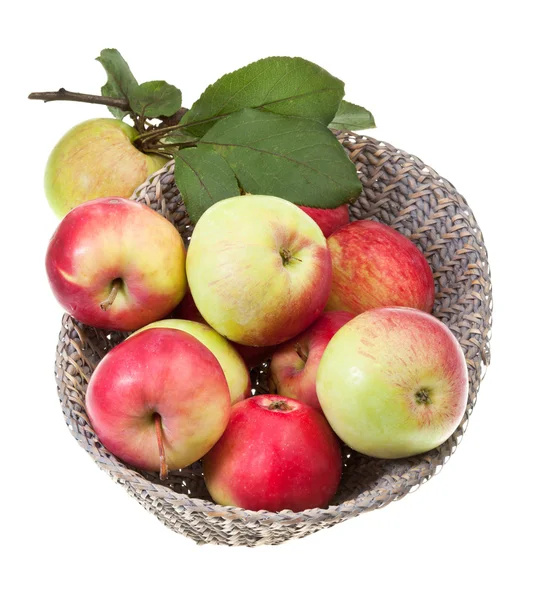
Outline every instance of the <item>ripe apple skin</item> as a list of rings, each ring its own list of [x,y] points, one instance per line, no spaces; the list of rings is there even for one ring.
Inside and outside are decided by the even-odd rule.
[[[449,329],[435,317],[417,309],[398,307],[390,307],[370,310],[360,314],[340,329],[325,349],[317,373],[317,393],[325,416],[337,435],[349,446],[360,453],[379,458],[402,458],[429,451],[444,442],[454,431],[463,417],[467,404],[468,378],[466,361],[459,344]]]
[[[344,225],[349,224],[349,218],[348,205],[344,204],[336,208],[330,208],[326,209],[303,206],[299,207],[315,221],[319,226],[326,239],[335,231]]]
[[[185,269],[185,249],[181,236],[169,221],[145,205],[121,198],[114,197],[89,201],[73,209],[59,224],[48,246],[46,257],[46,270],[54,295],[65,310],[77,320],[94,327],[131,331],[167,315],[181,300],[187,288]],[[122,280],[118,293],[109,307],[104,310],[100,305],[109,297],[115,280]]]
[[[74,207],[88,200],[112,196],[129,197],[137,186],[144,182],[147,177],[162,167],[169,159],[156,155],[148,155],[140,151],[133,145],[133,141],[138,134],[136,130],[120,120],[103,118],[85,121],[70,129],[55,146],[50,155],[45,169],[45,193],[51,208],[60,219]]]
[[[352,222],[336,231],[327,240],[332,259],[333,271],[332,288],[326,310],[345,310],[358,314],[368,309],[386,306],[405,306],[431,312],[434,302],[435,292],[431,268],[422,253],[410,240],[387,225],[369,220]]]
[[[275,346],[262,347],[248,346],[231,341],[231,344],[242,358],[245,363],[247,368],[251,369],[259,365],[272,356]],[[191,292],[188,290],[180,304],[173,310],[172,317],[175,318],[197,322],[208,325],[202,316],[194,302]]]
[[[232,344],[206,324],[187,320],[175,319],[164,319],[147,325],[133,334],[134,335],[146,330],[154,328],[170,328],[182,331],[194,336],[210,350],[219,362],[226,378],[230,392],[231,400],[233,404],[249,396],[251,392],[251,384],[249,372],[242,358],[235,349]]]
[[[232,341],[251,346],[270,346],[289,339],[310,325],[322,312],[328,298],[331,282],[331,263],[324,236],[316,223],[291,202],[271,196],[246,195],[220,201],[209,208],[202,216],[194,228],[187,256],[187,275],[190,289],[196,305],[205,320],[217,331]]]
[[[272,357],[270,367],[270,391],[286,397],[294,399],[309,405],[322,412],[316,391],[316,377],[318,366],[324,351],[328,343],[338,330],[356,315],[343,311],[331,311],[325,313],[320,317],[306,330],[291,340],[286,341],[278,347]]]
[[[337,489],[340,480],[342,465],[340,446],[336,437],[322,415],[307,405],[275,395],[261,395],[244,400],[233,407],[229,423],[221,439],[203,459],[204,476],[207,487],[214,501],[219,504],[237,506],[251,510],[281,511],[287,509],[295,511],[328,506]]]
[[[229,390],[222,369],[210,350],[188,333],[172,329],[156,328],[132,336],[111,350],[100,362],[91,377],[86,396],[86,408],[91,423],[100,441],[109,451],[128,464],[149,471],[161,470],[154,414],[160,415],[166,462],[169,469],[180,469],[200,459],[216,442],[225,430],[231,410]]]

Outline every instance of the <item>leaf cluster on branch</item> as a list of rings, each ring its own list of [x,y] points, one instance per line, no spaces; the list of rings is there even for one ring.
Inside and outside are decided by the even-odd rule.
[[[121,54],[115,49],[104,49],[97,59],[106,71],[107,81],[101,89],[102,97],[64,91],[31,94],[29,98],[46,100],[72,100],[106,105],[116,119],[131,118],[139,134],[134,143],[141,151],[165,155],[175,159],[175,180],[193,223],[212,203],[243,193],[276,195],[300,205],[321,208],[333,208],[359,197],[361,186],[355,167],[330,129],[364,130],[375,126],[372,114],[364,108],[344,100],[344,83],[317,65],[302,58],[280,57],[265,58],[225,75],[208,87],[190,109],[182,108],[182,91],[165,81],[150,81],[139,84]]]

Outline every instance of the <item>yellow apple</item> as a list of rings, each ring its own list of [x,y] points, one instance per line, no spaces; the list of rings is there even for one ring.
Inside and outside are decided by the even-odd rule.
[[[276,197],[259,195],[246,195],[222,200],[206,210],[195,226],[187,254],[187,275],[190,289],[196,306],[207,323],[228,339],[249,346],[270,346],[283,342],[304,330],[320,316],[327,301],[331,286],[331,262],[324,235],[315,221],[293,203]]]
[[[60,219],[74,207],[88,200],[113,196],[129,197],[137,186],[144,182],[148,176],[158,170],[167,162],[167,158],[157,155],[146,154],[137,149],[132,142],[139,135],[134,128],[116,119],[101,118],[85,121],[72,128],[59,141],[51,153],[46,166],[45,177],[45,193],[51,208]]]

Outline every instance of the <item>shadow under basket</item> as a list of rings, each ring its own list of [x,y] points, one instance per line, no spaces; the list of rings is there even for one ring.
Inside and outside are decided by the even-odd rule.
[[[124,464],[101,445],[91,426],[85,410],[85,393],[90,376],[101,358],[127,335],[88,327],[64,314],[57,348],[55,371],[60,401],[67,425],[78,442],[106,472],[143,506],[169,528],[200,543],[251,546],[282,543],[290,539],[303,537],[404,497],[436,474],[454,452],[466,429],[469,417],[474,407],[481,379],[490,360],[489,347],[492,305],[490,271],[482,234],[466,201],[451,184],[415,157],[388,144],[348,132],[336,132],[337,136],[355,165],[364,188],[362,194],[350,207],[350,219],[374,219],[391,226],[412,240],[423,252],[433,270],[436,289],[436,299],[433,314],[449,327],[460,343],[468,364],[469,382],[468,406],[461,423],[449,440],[430,452],[403,460],[372,459],[344,447],[343,475],[338,492],[328,508],[302,511],[258,512],[214,504],[205,487],[199,462],[181,471],[171,472],[167,481],[161,483],[157,474],[142,472]],[[146,204],[173,222],[186,242],[193,230],[174,181],[174,164],[170,162],[152,176],[134,192],[132,199]],[[267,364],[263,364],[251,373],[257,393],[265,393]]]

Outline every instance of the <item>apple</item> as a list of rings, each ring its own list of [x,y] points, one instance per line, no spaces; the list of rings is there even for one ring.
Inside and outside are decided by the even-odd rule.
[[[187,320],[175,319],[165,319],[150,324],[137,331],[133,335],[152,328],[170,328],[182,331],[192,335],[207,347],[218,360],[224,373],[229,387],[232,404],[238,402],[251,394],[251,384],[249,372],[245,363],[232,344],[206,324]]]
[[[358,314],[368,309],[386,306],[405,306],[431,312],[433,306],[435,294],[432,271],[422,252],[407,238],[387,225],[373,221],[362,220],[353,222],[342,227],[330,236],[327,241],[331,256],[333,268],[332,288],[326,310],[345,310]]]
[[[319,507],[327,507],[335,494],[341,477],[342,462],[339,442],[322,415],[307,405],[293,400],[274,395],[260,395],[243,401],[233,406],[229,423],[222,437],[203,460],[204,480],[215,503],[240,507],[251,510],[281,511],[287,509],[298,511]]]
[[[167,315],[181,300],[186,290],[185,249],[181,236],[169,221],[145,205],[117,197],[89,201],[75,208],[61,221],[49,243],[46,256],[46,270],[54,295],[65,310],[77,320],[94,327],[131,331]]]
[[[269,388],[271,392],[294,399],[309,405],[316,409],[321,411],[320,405],[316,391],[316,375],[319,363],[327,344],[338,330],[355,316],[351,313],[340,311],[325,312],[306,330],[291,340],[285,342],[278,347],[272,357],[269,372]]]
[[[91,377],[86,395],[86,410],[93,428],[104,447],[127,464],[148,471],[159,471],[161,479],[166,479],[168,470],[181,469],[198,460],[211,449],[226,429],[231,409],[228,385],[219,363],[211,351],[193,336],[185,332],[169,328],[155,328],[131,336],[111,350],[99,363]]]
[[[301,209],[312,218],[319,226],[326,239],[335,231],[342,226],[349,223],[349,218],[348,205],[344,204],[336,208],[330,208],[326,209],[309,207],[305,206],[300,206]]]
[[[144,182],[147,177],[162,167],[168,159],[158,155],[144,154],[132,144],[138,133],[135,129],[117,119],[100,118],[86,121],[75,126],[62,137],[50,154],[45,170],[45,193],[51,208],[60,219],[74,207],[88,200],[111,196],[129,197],[137,186]]]
[[[248,369],[252,369],[271,357],[275,347],[273,346],[264,347],[248,346],[232,342],[231,344],[242,358]],[[203,323],[207,325],[206,321],[204,320],[195,303],[190,290],[188,290],[180,304],[173,310],[172,317],[175,318]]]
[[[195,226],[187,255],[187,275],[190,289],[196,305],[206,322],[222,335],[235,342],[250,346],[271,346],[291,338],[306,328],[322,313],[328,298],[331,284],[331,263],[324,236],[316,223],[298,207],[289,201],[270,196],[245,195],[220,201],[205,211]]]
[[[467,402],[468,380],[466,361],[458,341],[443,323],[428,313],[416,309],[400,307],[390,307],[369,310],[357,316],[338,331],[325,349],[317,373],[317,394],[325,416],[337,435],[349,446],[360,453],[379,458],[404,458],[431,450],[445,441],[458,426],[465,412]]]

